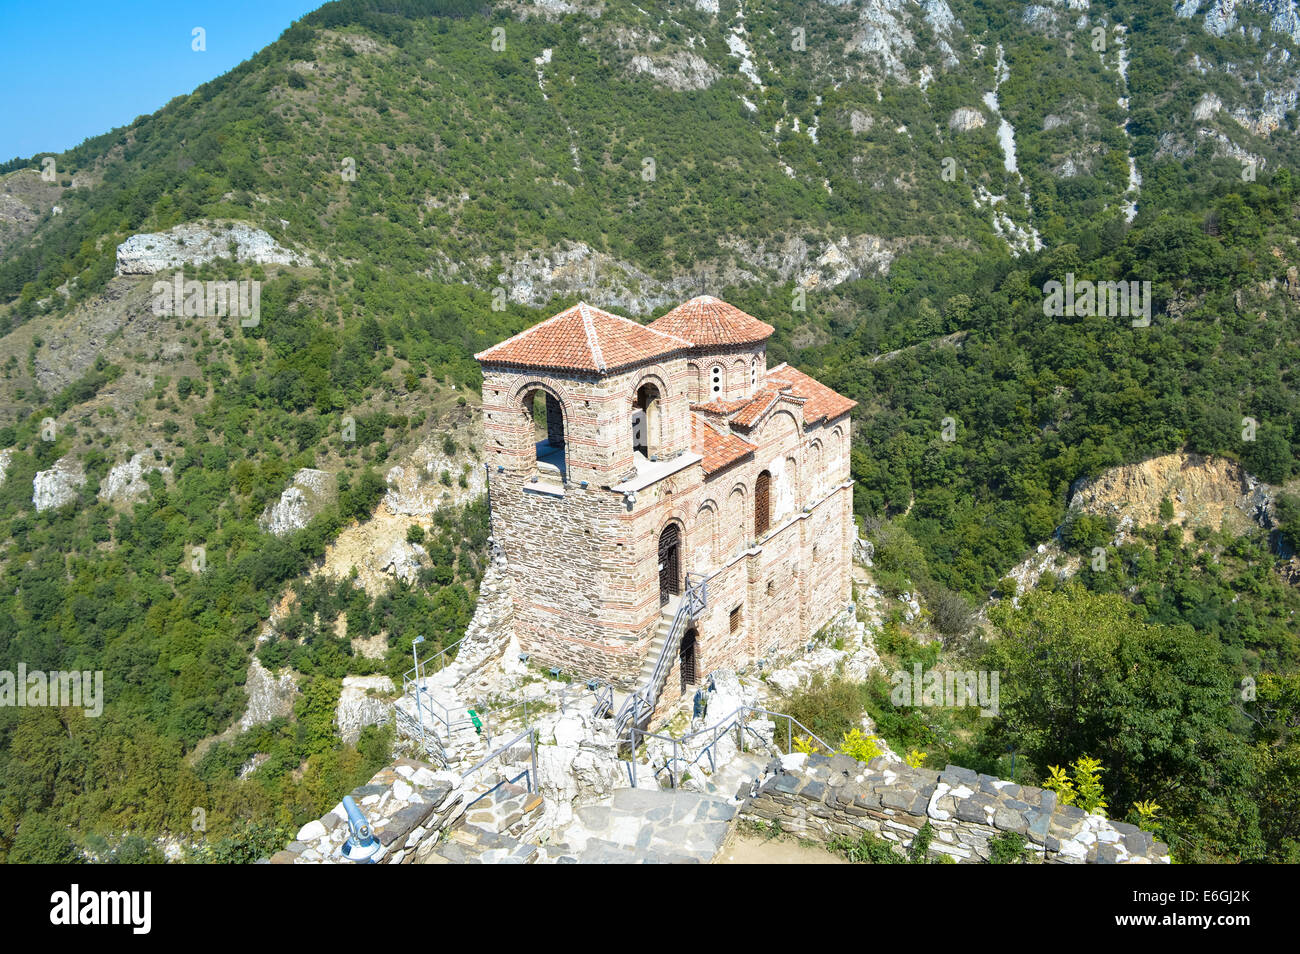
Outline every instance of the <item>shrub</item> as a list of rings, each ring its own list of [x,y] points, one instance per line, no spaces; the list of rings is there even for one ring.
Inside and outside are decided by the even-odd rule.
[[[1021,863],[1026,860],[1027,839],[1023,834],[1007,830],[990,840],[990,851],[989,864],[1012,864]]]

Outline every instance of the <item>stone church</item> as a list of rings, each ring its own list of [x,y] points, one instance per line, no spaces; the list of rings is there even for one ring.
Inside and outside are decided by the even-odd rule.
[[[582,302],[476,355],[483,370],[483,409],[493,537],[507,558],[513,630],[529,656],[573,674],[608,682],[660,714],[721,666],[733,669],[801,647],[851,600],[852,493],[849,458],[851,401],[786,364],[768,368],[765,349],[773,327],[712,296],[692,299],[645,326]]]

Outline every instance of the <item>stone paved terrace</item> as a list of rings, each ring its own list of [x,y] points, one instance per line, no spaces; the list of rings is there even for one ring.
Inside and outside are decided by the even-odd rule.
[[[718,853],[729,834],[738,807],[720,796],[676,790],[620,789],[606,802],[577,808],[575,820],[547,850],[558,863],[710,863]]]

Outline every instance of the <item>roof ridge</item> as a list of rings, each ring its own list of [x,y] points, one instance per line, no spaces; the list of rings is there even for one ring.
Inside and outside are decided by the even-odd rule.
[[[607,369],[593,322],[589,307],[586,302],[580,300],[577,306],[582,319],[588,345],[592,355],[593,361],[598,371],[605,373]]]

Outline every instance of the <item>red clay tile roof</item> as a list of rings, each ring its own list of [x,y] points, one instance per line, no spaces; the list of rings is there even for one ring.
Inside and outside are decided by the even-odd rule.
[[[773,327],[712,296],[700,296],[681,304],[650,324],[650,328],[688,340],[697,347],[756,343],[766,340],[774,331]]]
[[[604,374],[691,348],[690,342],[580,302],[576,305],[476,355],[479,362],[520,367],[571,370]]]
[[[755,446],[736,435],[720,433],[699,415],[692,414],[692,450],[703,457],[701,465],[707,476],[723,469],[753,453]]]
[[[737,411],[732,419],[731,423],[745,429],[750,429],[762,416],[781,396],[780,388],[766,387],[759,390],[752,399]]]
[[[768,371],[765,380],[767,387],[775,386],[805,400],[804,419],[807,424],[837,418],[857,406],[857,402],[844,397],[811,377],[787,365],[783,364]]]
[[[716,400],[705,403],[691,404],[692,410],[719,415],[730,415],[750,403],[748,399],[740,399],[736,400]]]

